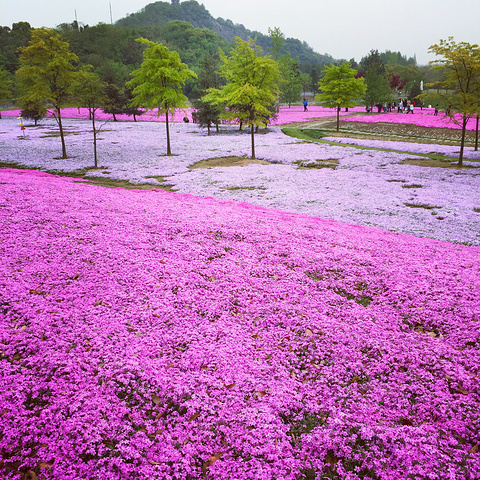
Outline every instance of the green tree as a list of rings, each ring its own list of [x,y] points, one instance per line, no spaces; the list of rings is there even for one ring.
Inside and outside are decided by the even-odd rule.
[[[412,99],[418,95],[422,78],[422,73],[419,67],[412,65],[407,65],[407,66],[395,64],[387,64],[385,67],[385,72],[389,80],[390,87],[395,95],[399,89],[400,90],[405,91],[409,99]]]
[[[98,109],[102,107],[105,102],[105,85],[100,79],[98,75],[86,69],[82,69],[79,73],[73,87],[73,91],[75,96],[75,102],[78,107],[88,108],[89,116],[92,122],[93,141],[94,151],[94,164],[95,168],[98,168],[97,144],[97,137],[99,130],[96,126],[96,113]]]
[[[65,139],[62,122],[61,110],[71,98],[71,89],[76,77],[75,64],[78,60],[77,56],[70,51],[68,43],[62,41],[57,32],[44,28],[32,30],[32,37],[28,46],[19,48],[21,52],[20,59],[21,67],[16,72],[24,87],[19,101],[37,104],[50,104],[53,108],[55,117],[59,127],[62,146],[62,158],[67,158]]]
[[[0,26],[0,65],[12,74],[19,68],[19,47],[27,46],[31,36],[31,27],[29,23],[25,22],[13,23],[11,30],[8,26]]]
[[[226,79],[226,85],[219,89],[210,89],[203,100],[227,108],[221,116],[228,120],[236,120],[249,126],[251,130],[251,157],[255,159],[255,140],[254,136],[256,127],[260,125],[264,125],[272,113],[272,106],[278,101],[278,92],[279,70],[278,63],[270,57],[261,55],[261,50],[251,38],[248,42],[236,37],[235,46],[228,58],[221,50],[220,56],[223,63],[220,69],[220,74]]]
[[[8,71],[0,67],[0,105],[5,102],[11,100],[12,96],[12,81],[11,76]],[[1,110],[0,112],[0,119],[1,117]]]
[[[21,108],[21,117],[24,118],[34,120],[36,126],[39,120],[45,117],[47,113],[47,109],[44,103],[37,103],[34,101],[28,101],[28,100],[20,104]]]
[[[104,112],[112,115],[115,122],[117,121],[116,115],[124,113],[126,108],[127,100],[123,90],[114,83],[105,83],[105,99],[103,104],[103,108]]]
[[[216,127],[218,133],[218,126],[220,122],[220,117],[222,110],[218,105],[211,102],[204,101],[203,99],[198,99],[194,101],[194,106],[196,109],[195,118],[195,122],[199,124],[202,127],[207,127],[208,135],[212,134],[211,133],[211,127],[213,123]]]
[[[469,119],[476,116],[480,113],[480,47],[476,44],[470,44],[466,42],[455,42],[452,36],[446,40],[442,40],[437,44],[430,46],[429,52],[441,57],[430,62],[434,69],[442,69],[445,75],[445,80],[437,82],[432,85],[445,89],[447,93],[439,95],[444,97],[453,110],[460,114],[460,122],[462,129],[461,145],[458,164],[463,165],[463,159],[466,129]]]
[[[288,52],[280,57],[280,73],[281,77],[280,84],[280,94],[281,100],[291,106],[291,103],[298,101],[301,96],[303,83],[299,66],[298,58],[292,58]]]
[[[134,96],[131,102],[133,106],[142,107],[152,110],[158,108],[157,115],[166,114],[167,155],[171,155],[168,115],[174,113],[175,109],[186,107],[185,103],[187,99],[181,89],[187,80],[191,78],[196,78],[196,74],[188,68],[186,64],[182,63],[180,57],[177,52],[171,51],[163,45],[140,37],[137,41],[147,46],[143,54],[144,59],[140,67],[131,74],[133,78],[127,83],[127,87],[131,88]]]
[[[377,50],[372,50],[367,57],[362,58],[359,69],[364,75],[367,88],[365,92],[365,104],[372,107],[377,104],[387,102],[391,100],[392,96],[390,87],[390,83],[385,73],[385,66]]]
[[[283,46],[285,38],[284,35],[278,27],[272,28],[274,29],[268,28],[268,32],[273,46],[271,47],[272,56],[274,60],[278,61],[280,54],[280,52]]]
[[[357,70],[351,68],[348,61],[339,66],[331,65],[324,68],[324,73],[323,77],[319,82],[320,93],[314,98],[319,102],[328,107],[337,109],[337,131],[339,131],[339,124],[340,108],[354,107],[357,103],[358,99],[366,92],[366,87],[364,78],[356,78]]]
[[[202,98],[210,88],[219,88],[222,83],[218,74],[219,58],[211,55],[205,55],[202,60],[201,67],[195,87],[193,92],[195,97],[193,104],[196,110],[194,122],[195,121],[202,127],[207,127],[209,136],[211,132],[211,124],[216,125],[217,133],[220,120],[220,116],[222,109],[219,105],[204,101]]]

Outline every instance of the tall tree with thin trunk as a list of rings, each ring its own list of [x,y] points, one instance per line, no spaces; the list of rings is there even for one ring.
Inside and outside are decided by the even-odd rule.
[[[349,61],[339,66],[333,65],[324,67],[324,76],[319,82],[320,93],[315,97],[315,100],[330,108],[336,108],[337,112],[337,131],[339,131],[339,117],[341,108],[353,107],[358,104],[358,99],[365,94],[367,88],[364,78],[356,78],[357,70],[351,68]]]
[[[254,136],[256,127],[268,123],[268,119],[272,116],[272,107],[278,100],[279,67],[277,62],[268,56],[261,56],[262,49],[252,40],[245,41],[236,36],[235,42],[236,44],[229,57],[220,51],[220,56],[223,63],[220,69],[220,74],[225,78],[227,83],[219,89],[210,89],[202,100],[226,107],[225,111],[221,116],[227,120],[235,120],[250,127],[251,135],[251,158],[255,158],[255,141]]]
[[[444,95],[446,104],[451,105],[451,111],[460,113],[460,119],[456,120],[454,116],[451,117],[460,124],[462,128],[461,144],[458,165],[463,165],[465,137],[468,121],[480,113],[480,47],[476,44],[470,44],[466,42],[455,42],[452,36],[446,40],[442,40],[437,44],[430,46],[429,53],[433,53],[441,58],[430,62],[434,69],[444,70],[445,80],[429,84],[444,89],[448,92]]]
[[[99,76],[92,72],[85,69],[80,71],[73,88],[75,101],[78,107],[88,108],[89,114],[92,123],[94,154],[94,167],[98,169],[97,140],[97,136],[99,132],[96,125],[96,116],[97,110],[103,106],[106,100],[105,89],[106,84],[100,80]]]
[[[71,98],[71,89],[76,77],[75,65],[78,61],[78,57],[70,51],[68,42],[62,41],[59,34],[53,30],[40,28],[32,30],[32,36],[28,46],[20,48],[21,54],[19,59],[21,66],[16,73],[20,79],[21,93],[20,102],[39,104],[45,103],[53,107],[54,115],[59,127],[62,146],[62,158],[67,158],[65,139],[62,121],[61,110]]]
[[[187,65],[182,62],[177,52],[171,51],[163,45],[144,38],[140,38],[136,40],[147,47],[143,53],[144,60],[139,68],[132,73],[133,78],[125,85],[132,90],[133,96],[131,102],[132,106],[143,107],[151,111],[158,108],[157,115],[166,114],[167,155],[172,155],[170,142],[169,121],[168,116],[178,108],[185,108],[187,98],[182,91],[182,87],[188,79],[198,77],[195,73],[189,69]]]

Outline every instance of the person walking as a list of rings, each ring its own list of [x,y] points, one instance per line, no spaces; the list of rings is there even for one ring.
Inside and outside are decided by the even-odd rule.
[[[303,99],[304,112],[308,111],[308,102],[306,98]]]
[[[439,106],[440,105],[436,104],[434,112],[434,116],[438,116],[439,110]]]

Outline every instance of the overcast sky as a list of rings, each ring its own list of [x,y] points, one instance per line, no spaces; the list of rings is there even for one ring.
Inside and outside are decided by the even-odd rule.
[[[407,56],[416,55],[419,64],[425,64],[434,57],[427,55],[428,47],[443,38],[453,36],[458,41],[480,44],[480,0],[272,0],[202,0],[203,5],[215,18],[219,17],[243,24],[249,29],[268,34],[268,28],[279,27],[286,37],[294,37],[306,42],[319,53],[327,53],[336,58],[354,58],[358,61],[372,49],[398,51]],[[34,27],[54,27],[61,23],[71,23],[77,14],[78,21],[92,26],[100,22],[110,23],[110,3],[114,22],[128,14],[137,12],[152,1],[146,0],[26,0],[20,1],[0,0],[0,25],[11,27],[14,22],[27,21]]]

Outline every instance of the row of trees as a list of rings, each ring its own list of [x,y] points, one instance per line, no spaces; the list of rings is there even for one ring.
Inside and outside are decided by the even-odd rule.
[[[214,70],[219,70],[220,58],[218,52],[220,47],[227,55],[235,45],[208,28],[197,28],[185,21],[175,20],[170,22],[130,27],[123,27],[101,24],[92,27],[79,25],[77,22],[60,24],[56,30],[77,56],[80,63],[92,65],[93,69],[108,86],[109,110],[114,114],[121,112],[128,106],[131,94],[125,87],[132,71],[138,68],[142,60],[142,47],[135,40],[141,37],[150,39],[178,52],[183,61],[199,76],[207,64],[214,65]],[[286,39],[279,29],[272,29],[263,43],[269,44],[265,51],[271,53],[273,58],[279,62],[281,78],[280,91],[281,101],[290,105],[309,93],[317,94],[319,81],[325,64],[310,62],[303,57],[297,56],[298,52],[293,46],[291,39]],[[12,76],[20,66],[19,61],[18,48],[27,46],[31,36],[31,28],[27,22],[18,22],[11,27],[0,27],[0,69],[5,69]],[[387,51],[377,55],[382,68],[387,68],[389,76],[393,70],[398,81],[408,81],[408,91],[413,81],[410,77],[419,75],[418,68],[411,63],[406,67],[407,62],[415,62],[415,58],[407,58],[400,53]],[[154,6],[158,10],[182,7],[182,14],[186,14],[185,6],[191,3],[197,13],[196,22],[209,15],[203,7],[193,2],[184,2],[176,6],[159,2]],[[184,93],[191,99],[197,99],[202,95],[197,82],[187,81],[183,88]],[[370,60],[366,57],[357,65],[353,58],[350,63],[359,70],[359,75],[364,75]],[[370,97],[376,98],[382,95],[374,85],[369,85]],[[16,97],[14,92],[0,100],[4,101]],[[327,64],[336,62],[330,57]]]
[[[194,104],[198,109],[198,121],[209,128],[223,119],[236,121],[251,128],[252,140],[252,157],[255,157],[254,132],[261,125],[266,125],[275,112],[279,97],[290,103],[297,100],[308,80],[301,73],[297,60],[288,53],[281,53],[284,37],[278,28],[269,31],[272,41],[271,56],[265,56],[255,42],[236,39],[234,48],[227,53],[219,49],[219,64],[210,57],[204,57],[199,76],[182,62],[178,53],[159,43],[140,37],[136,43],[141,47],[143,62],[130,74],[133,78],[125,83],[125,91],[129,92],[128,99],[123,101],[131,114],[140,114],[143,109],[158,109],[158,114],[167,113],[167,155],[171,154],[168,113],[186,106],[185,85],[197,78]],[[20,48],[20,67],[16,72],[20,94],[18,100],[27,116],[37,118],[45,114],[47,105],[52,107],[59,126],[63,158],[67,157],[62,124],[61,109],[70,103],[89,108],[93,124],[95,151],[96,143],[95,111],[100,107],[115,114],[124,111],[113,104],[112,86],[95,73],[91,65],[83,65],[76,54],[70,51],[69,43],[62,40],[58,32],[42,28],[31,31],[30,45]],[[443,79],[436,82],[446,93],[450,105],[462,114],[463,131],[472,115],[478,115],[479,81],[479,50],[477,45],[457,44],[451,39],[431,47],[431,51],[443,57],[434,66],[434,70],[441,70]],[[359,65],[366,73],[358,72],[349,62],[326,67],[318,84],[321,91],[316,100],[337,109],[337,130],[340,108],[356,105],[363,96],[367,103],[383,86],[386,69],[378,52],[372,51]],[[8,72],[0,70],[0,97],[5,97],[10,89]],[[384,90],[393,89],[391,83]],[[461,154],[462,158],[464,139],[463,135]],[[402,79],[404,86],[409,80]]]
[[[41,28],[33,30],[29,45],[20,49],[20,68],[15,72],[21,93],[18,100],[22,107],[40,117],[46,113],[47,106],[51,107],[58,124],[62,146],[62,158],[67,158],[67,154],[62,121],[62,108],[72,104],[89,109],[93,130],[95,161],[97,167],[96,145],[97,129],[95,123],[97,110],[108,104],[107,92],[108,86],[93,70],[91,66],[79,64],[77,55],[70,51],[68,42],[64,42],[56,31]],[[221,119],[234,120],[249,126],[252,133],[252,157],[255,156],[254,134],[259,125],[266,124],[274,113],[279,91],[280,71],[278,63],[270,57],[262,55],[261,49],[251,40],[247,42],[237,38],[234,48],[229,55],[220,50],[222,64],[219,74],[225,81],[217,86],[215,74],[213,81],[207,74],[213,70],[208,65],[202,77],[202,95],[198,102],[206,107],[199,110],[200,122],[209,126]],[[187,99],[182,89],[186,82],[198,77],[180,58],[177,52],[169,50],[166,46],[141,37],[136,41],[144,47],[142,64],[131,73],[131,80],[125,83],[131,94],[130,107],[157,111],[157,115],[166,114],[167,146],[167,155],[171,155],[168,115],[179,108],[185,108]]]

